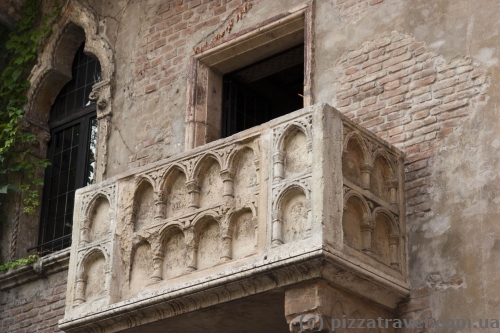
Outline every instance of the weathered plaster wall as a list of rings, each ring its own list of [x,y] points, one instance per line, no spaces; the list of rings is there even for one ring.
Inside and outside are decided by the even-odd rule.
[[[497,97],[495,92],[499,77],[498,67],[499,39],[496,17],[500,9],[495,1],[405,1],[387,0],[366,8],[360,19],[348,20],[337,9],[343,1],[317,2],[315,88],[316,100],[330,103],[353,119],[403,150],[407,153],[406,178],[409,249],[409,272],[415,299],[400,308],[410,316],[427,315],[437,318],[472,318],[494,318],[500,307],[500,292],[497,273],[500,232],[497,221],[499,216],[495,195],[498,190],[498,158],[495,152],[499,142]]]

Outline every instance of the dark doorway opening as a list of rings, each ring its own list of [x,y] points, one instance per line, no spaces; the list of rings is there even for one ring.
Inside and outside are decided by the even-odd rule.
[[[223,80],[223,101],[221,137],[227,137],[236,133],[261,124],[299,109],[303,108],[304,57],[304,44],[300,45],[231,73],[224,75]]]

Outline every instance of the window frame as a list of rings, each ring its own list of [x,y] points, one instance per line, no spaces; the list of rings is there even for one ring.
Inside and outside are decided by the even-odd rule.
[[[188,77],[185,140],[185,151],[189,150],[221,138],[222,128],[222,99],[223,75],[242,68],[279,53],[296,45],[304,42],[304,107],[314,104],[313,87],[314,47],[314,36],[313,29],[314,13],[313,2],[304,5],[293,12],[280,15],[273,21],[259,24],[245,30],[239,34],[235,34],[212,45],[203,48],[200,53],[197,48],[191,58],[190,69]]]
[[[88,185],[90,151],[92,142],[92,132],[94,127],[98,131],[99,125],[98,120],[97,103],[84,93],[82,101],[77,103],[75,98],[73,103],[74,107],[64,107],[64,114],[49,121],[49,131],[51,139],[48,144],[46,157],[51,163],[45,170],[41,212],[39,221],[37,246],[27,250],[29,251],[35,249],[43,254],[58,251],[71,246],[73,218],[73,211],[68,212],[69,197],[78,189]],[[92,86],[92,90],[97,85],[96,78],[101,77],[102,69],[98,59],[89,60],[90,55],[85,54],[85,59],[81,62],[85,46],[83,42],[73,58],[71,69],[73,76],[60,91],[51,108],[51,116],[60,111],[58,101],[63,103],[70,93],[77,97],[80,89],[86,90],[88,86]],[[61,169],[58,174],[54,174],[54,157],[58,154],[68,152],[73,160],[73,150],[76,146],[76,162],[72,168],[69,164],[67,169]],[[56,137],[69,129],[74,128],[78,126],[78,137],[73,133],[71,139],[71,146],[56,153]],[[53,177],[59,177],[67,172],[66,179],[62,178],[57,179],[57,188],[54,194]],[[64,211],[61,216],[59,210],[60,199],[64,199]],[[80,80],[81,66],[86,66],[83,73],[84,80]],[[51,219],[50,212],[52,205],[56,206],[54,215]],[[74,89],[68,92],[64,88],[71,84]],[[60,155],[61,162],[65,155]],[[74,176],[70,175],[74,169]],[[66,226],[69,220],[71,225]],[[97,146],[97,138],[94,145]]]

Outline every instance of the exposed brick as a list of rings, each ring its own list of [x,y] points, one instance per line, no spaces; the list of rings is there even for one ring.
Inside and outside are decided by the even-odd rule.
[[[389,37],[385,37],[378,39],[379,40],[367,44],[363,46],[363,50],[367,53],[379,48],[389,45],[391,42],[391,38]]]
[[[435,82],[436,78],[435,74],[430,76],[428,76],[419,80],[414,81],[411,86],[411,89],[421,88],[420,87],[429,85]]]
[[[401,86],[399,88],[382,93],[379,97],[382,100],[387,99],[394,96],[402,94],[404,94],[408,91],[408,87],[406,86]]]
[[[436,83],[433,87],[433,91],[438,91],[442,89],[444,89],[463,82],[467,80],[467,74],[462,74],[462,75],[445,80],[440,81]]]
[[[416,97],[413,99],[413,103],[418,104],[428,101],[432,99],[432,97],[430,93],[427,93]]]
[[[430,113],[430,111],[428,110],[423,110],[418,112],[413,115],[413,120],[417,120],[427,117]]]
[[[453,110],[454,109],[459,108],[468,104],[468,100],[467,99],[463,99],[463,100],[454,101],[446,104],[440,105],[435,107],[430,110],[431,114],[434,115],[447,111]]]
[[[364,54],[361,55],[355,58],[348,61],[348,62],[343,65],[344,67],[345,68],[352,67],[352,66],[360,64],[368,59],[368,55]]]
[[[392,136],[403,133],[404,131],[404,126],[399,126],[394,128],[393,128],[388,131],[388,135],[391,136]]]
[[[469,98],[479,93],[479,90],[475,89],[469,89],[471,90],[467,90],[456,93],[452,95],[446,96],[443,99],[443,103],[448,103],[457,100],[462,99]]]
[[[395,81],[388,82],[388,83],[384,85],[384,90],[392,90],[399,87],[400,85],[400,81],[398,80],[393,80]]]
[[[394,65],[404,61],[410,59],[412,55],[409,53],[407,53],[393,58],[391,58],[383,63],[383,66],[386,68]]]
[[[430,86],[425,86],[415,89],[411,89],[405,96],[405,98],[410,99],[415,96],[418,96],[431,91],[431,90]]]
[[[407,124],[411,122],[411,118],[408,116],[403,117],[392,121],[388,121],[383,124],[379,127],[382,130],[388,130],[397,126]]]
[[[411,107],[411,103],[407,102],[403,102],[403,103],[396,104],[385,108],[380,112],[382,116],[383,115],[389,114],[395,112],[397,112],[401,110],[405,110],[410,108]]]
[[[362,91],[367,91],[372,89],[376,87],[376,82],[372,82],[374,81],[367,83],[359,87],[361,90]]]
[[[379,81],[380,84],[385,84],[392,81],[399,79],[407,75],[406,70],[401,70],[401,71],[388,75],[384,77],[380,80]]]
[[[346,75],[351,75],[357,72],[358,70],[358,68],[356,67],[352,67],[345,70],[345,72]]]
[[[350,77],[348,81],[349,82],[354,81],[361,78],[362,77],[366,75],[367,71],[363,70],[361,71],[359,71],[350,76]]]
[[[404,96],[402,95],[398,95],[400,96],[396,96],[391,98],[387,101],[387,105],[390,106],[401,102],[404,101]]]
[[[382,64],[378,63],[366,68],[366,73],[369,74],[376,72],[382,69]]]
[[[375,64],[378,64],[390,58],[390,54],[383,54],[377,57],[373,57],[368,61],[367,61],[360,67],[363,68],[363,69],[371,66]],[[380,50],[376,52],[381,52]]]
[[[376,96],[372,96],[372,97],[367,98],[362,101],[361,105],[363,106],[367,106],[375,104],[377,100],[377,97]]]
[[[426,69],[425,69],[416,73],[413,75],[413,79],[421,79],[430,75],[436,74],[434,68],[428,68]]]
[[[384,122],[384,119],[382,118],[374,118],[374,119],[364,122],[360,123],[361,126],[368,128],[373,126],[378,125]]]
[[[342,100],[338,100],[337,103],[337,107],[343,107],[348,106],[351,102],[351,98],[346,98]]]
[[[344,99],[352,96],[358,93],[359,93],[359,88],[354,88],[349,90],[348,90],[341,93],[337,94],[337,98],[340,99]]]

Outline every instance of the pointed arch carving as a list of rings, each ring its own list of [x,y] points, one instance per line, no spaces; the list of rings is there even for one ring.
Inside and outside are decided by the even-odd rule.
[[[30,85],[28,92],[28,102],[25,107],[26,113],[26,119],[30,124],[34,124],[33,130],[42,131],[47,136],[49,132],[47,125],[51,108],[57,96],[65,84],[71,80],[71,68],[75,54],[82,42],[86,41],[84,52],[98,59],[101,66],[101,80],[94,85],[89,98],[97,102],[97,116],[99,120],[99,134],[97,146],[97,163],[96,182],[102,181],[105,175],[107,162],[107,140],[109,136],[112,111],[111,104],[112,89],[111,84],[115,69],[113,53],[108,41],[98,31],[98,19],[96,14],[76,0],[68,0],[63,7],[58,21],[53,26],[52,33],[45,42],[45,45],[29,77]],[[46,151],[47,141],[39,151]]]

